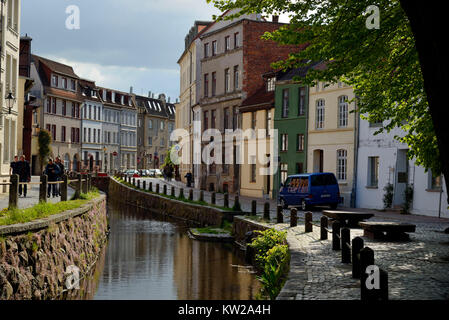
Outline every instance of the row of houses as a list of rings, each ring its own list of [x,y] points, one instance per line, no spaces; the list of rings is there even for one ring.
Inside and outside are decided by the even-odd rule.
[[[24,155],[30,161],[33,175],[40,175],[43,164],[39,162],[39,150],[38,135],[43,130],[48,131],[52,138],[50,157],[60,156],[68,171],[113,172],[118,170],[159,168],[164,161],[170,145],[169,136],[174,129],[176,106],[161,93],[156,99],[153,92],[146,96],[134,95],[132,88],[128,92],[97,86],[94,80],[85,79],[77,75],[72,67],[31,53],[32,38],[27,36],[20,37],[20,0],[1,1],[0,48],[0,182],[9,182],[10,164],[16,156]],[[0,193],[7,193],[7,188],[5,184],[0,190]]]
[[[181,88],[180,103],[176,119],[176,127],[187,130],[192,138],[201,139],[200,135],[212,127],[224,133],[226,129],[265,130],[266,162],[256,157],[260,147],[250,148],[251,139],[245,140],[242,151],[236,147],[233,154],[223,152],[223,157],[241,158],[241,165],[232,160],[230,164],[181,164],[181,173],[193,172],[195,186],[202,189],[223,192],[237,192],[243,196],[277,199],[280,185],[289,175],[301,173],[324,172],[333,172],[338,180],[344,207],[383,209],[387,185],[393,196],[392,207],[400,209],[404,204],[406,191],[413,190],[413,197],[410,204],[412,213],[433,216],[448,217],[447,196],[442,176],[436,176],[407,158],[408,147],[394,138],[405,134],[398,129],[388,133],[376,134],[385,123],[370,123],[362,119],[356,111],[357,100],[351,87],[342,82],[329,83],[319,82],[313,87],[304,85],[294,79],[303,77],[308,72],[306,68],[291,69],[285,72],[273,72],[269,64],[286,57],[289,52],[299,51],[302,47],[280,46],[259,38],[265,32],[277,29],[280,25],[276,17],[271,21],[264,21],[257,15],[249,15],[230,21],[208,22],[197,21],[186,38],[186,48],[178,62],[181,69]],[[191,159],[199,159],[210,141],[203,138],[200,152],[190,145]],[[196,119],[201,123],[201,130],[196,133],[193,127]],[[324,68],[326,64],[316,63],[313,68]],[[261,174],[263,168],[272,174]],[[225,16],[234,12],[225,12]]]

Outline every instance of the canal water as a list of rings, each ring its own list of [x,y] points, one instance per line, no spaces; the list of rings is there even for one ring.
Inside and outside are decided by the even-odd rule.
[[[193,240],[187,236],[187,226],[175,221],[167,221],[166,218],[156,217],[147,212],[133,207],[110,203],[108,205],[108,212],[111,231],[107,245],[97,264],[96,269],[88,280],[89,285],[84,289],[88,298],[99,300],[129,299],[138,300],[144,299],[159,300],[187,300],[230,299],[243,300],[254,299],[260,290],[260,285],[252,268],[245,264],[241,251],[230,244],[210,243]]]

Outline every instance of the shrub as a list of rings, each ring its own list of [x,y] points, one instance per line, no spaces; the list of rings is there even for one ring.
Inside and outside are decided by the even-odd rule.
[[[394,186],[390,183],[388,183],[384,188],[385,193],[383,198],[384,208],[385,209],[391,208],[392,206],[394,193]]]

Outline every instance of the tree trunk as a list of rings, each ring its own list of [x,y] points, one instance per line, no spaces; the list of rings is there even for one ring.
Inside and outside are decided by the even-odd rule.
[[[448,119],[447,115],[449,110],[448,103],[447,92],[449,88],[449,59],[447,55],[447,34],[443,34],[447,31],[447,12],[441,6],[442,2],[438,1],[400,0],[401,5],[409,19],[412,31],[414,36],[424,80],[424,88],[427,95],[430,111],[438,143],[442,172],[445,178],[446,190],[449,190],[449,138]]]

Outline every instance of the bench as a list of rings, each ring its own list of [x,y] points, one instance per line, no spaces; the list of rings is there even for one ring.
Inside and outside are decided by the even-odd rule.
[[[364,236],[372,239],[391,240],[410,240],[408,233],[412,233],[416,231],[416,225],[406,223],[386,222],[360,222],[359,224],[364,231]]]
[[[325,210],[324,212],[323,210],[323,215],[327,216],[327,217],[332,219],[337,220],[340,222],[342,227],[359,227],[359,222],[372,218],[375,215],[371,213],[356,212],[354,211],[343,211]]]

